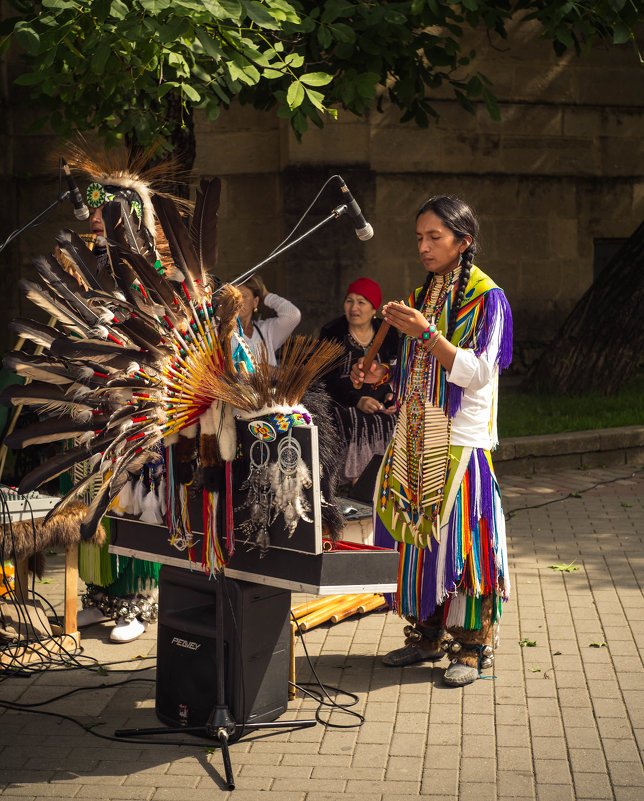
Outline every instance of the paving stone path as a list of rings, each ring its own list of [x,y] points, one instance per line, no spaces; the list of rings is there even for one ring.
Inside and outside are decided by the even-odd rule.
[[[226,790],[220,752],[205,740],[191,739],[188,746],[107,740],[118,728],[158,726],[154,696],[155,627],[134,643],[117,645],[109,643],[109,623],[83,630],[83,660],[105,664],[107,675],[82,669],[49,670],[0,682],[0,701],[34,705],[81,687],[82,691],[34,708],[51,714],[0,708],[0,800],[41,801],[52,798],[166,801],[253,801],[274,798],[280,801],[402,801],[413,798],[467,801],[591,801],[641,801],[644,797],[644,672],[641,665],[644,640],[643,568],[644,470],[624,466],[505,477],[501,480],[508,523],[512,595],[504,611],[494,673],[464,689],[445,689],[440,680],[445,665],[393,669],[382,666],[377,655],[401,644],[401,622],[392,614],[376,613],[313,629],[303,637],[317,674],[324,683],[355,694],[363,725],[344,712],[323,710],[320,716],[346,728],[321,725],[301,730],[250,734],[230,747],[236,790]],[[63,559],[50,556],[46,583],[35,587],[58,609],[62,595]],[[317,703],[299,694],[284,717],[310,718]],[[313,679],[300,639],[296,644],[297,680],[305,683]],[[341,704],[348,698],[330,693]]]

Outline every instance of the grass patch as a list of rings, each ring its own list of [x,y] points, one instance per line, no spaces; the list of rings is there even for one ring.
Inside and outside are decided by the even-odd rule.
[[[636,425],[644,423],[644,372],[629,381],[614,395],[606,396],[596,391],[577,397],[562,395],[534,393],[524,393],[510,386],[504,386],[501,378],[498,422],[500,438],[539,435]]]

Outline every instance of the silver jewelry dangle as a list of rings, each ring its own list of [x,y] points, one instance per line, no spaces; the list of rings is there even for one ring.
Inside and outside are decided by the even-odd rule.
[[[289,429],[289,435],[281,440],[278,446],[278,455],[277,462],[272,464],[270,468],[273,493],[273,522],[281,512],[289,536],[291,538],[301,518],[307,522],[312,522],[309,516],[311,508],[304,494],[304,490],[310,488],[312,484],[309,470],[302,458],[300,444]]]
[[[270,544],[268,528],[270,524],[271,509],[273,501],[269,471],[270,451],[267,441],[256,439],[250,447],[249,457],[251,465],[249,475],[241,487],[242,490],[248,490],[248,497],[244,506],[250,507],[250,520],[255,536],[255,543],[259,548],[262,554],[266,552]]]

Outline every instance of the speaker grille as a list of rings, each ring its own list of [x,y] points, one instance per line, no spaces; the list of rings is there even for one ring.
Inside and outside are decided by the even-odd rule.
[[[216,599],[214,583],[204,575],[191,573],[183,569],[163,566],[160,575],[157,656],[156,713],[162,722],[174,726],[205,724],[217,700],[217,662]],[[280,716],[287,709],[290,641],[289,632],[290,592],[246,582],[225,579],[223,636],[225,701],[234,719],[238,724],[270,721]]]

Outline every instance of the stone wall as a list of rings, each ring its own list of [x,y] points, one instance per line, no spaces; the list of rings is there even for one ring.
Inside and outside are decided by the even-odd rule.
[[[529,476],[534,473],[551,472],[557,470],[580,470],[619,465],[630,465],[635,469],[644,465],[644,427],[635,425],[621,427],[502,439],[494,455],[495,472],[498,476],[511,475]]]
[[[344,290],[351,279],[366,273],[381,283],[385,299],[404,297],[424,279],[414,242],[414,212],[431,193],[454,193],[471,202],[481,218],[483,250],[477,262],[505,288],[515,311],[518,367],[530,360],[541,344],[550,340],[560,323],[593,280],[593,239],[629,237],[644,217],[644,173],[642,153],[644,76],[631,47],[605,47],[579,58],[572,54],[557,58],[533,25],[515,22],[508,43],[475,36],[480,55],[477,66],[493,80],[501,108],[502,122],[494,123],[481,103],[472,116],[442,94],[435,97],[440,121],[425,131],[399,121],[400,112],[390,107],[358,119],[345,112],[321,131],[313,128],[299,144],[285,122],[274,115],[235,105],[212,124],[198,116],[196,174],[222,176],[223,192],[220,219],[220,274],[229,279],[266,258],[301,216],[330,176],[340,172],[375,228],[375,237],[365,244],[358,241],[347,218],[331,222],[261,271],[269,287],[295,301],[303,310],[302,332],[314,333],[325,321],[340,314]],[[0,134],[0,190],[4,199],[0,220],[2,234],[22,224],[55,198],[56,187],[43,157],[55,142],[51,137],[28,134],[25,119],[8,114]],[[23,236],[1,257],[0,314],[13,317],[19,304],[15,284],[17,275],[60,225],[77,226],[68,207],[37,233]],[[302,232],[326,217],[340,201],[338,190],[328,188],[303,225]]]

